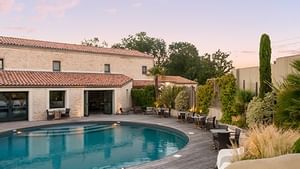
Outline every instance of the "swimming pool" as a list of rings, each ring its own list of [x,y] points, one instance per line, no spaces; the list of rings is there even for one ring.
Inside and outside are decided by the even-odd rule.
[[[186,145],[188,141],[188,137],[184,134],[174,129],[154,125],[124,122],[119,123],[113,122],[98,122],[96,123],[84,123],[44,126],[33,128],[23,129],[8,133],[0,134],[0,169],[76,169],[106,169],[127,167],[140,164],[151,161],[160,159],[164,157],[175,153]]]

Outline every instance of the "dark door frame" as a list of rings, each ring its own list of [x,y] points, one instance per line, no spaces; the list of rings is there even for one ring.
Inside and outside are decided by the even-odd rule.
[[[88,116],[90,115],[89,110],[89,92],[101,92],[110,91],[111,93],[111,98],[110,111],[112,112],[106,114],[113,114],[114,97],[114,90],[84,90],[84,99],[83,103],[84,107],[84,116]]]

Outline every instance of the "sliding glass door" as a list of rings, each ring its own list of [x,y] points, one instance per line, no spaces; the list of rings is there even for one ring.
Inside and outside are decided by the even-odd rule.
[[[27,120],[28,118],[28,92],[0,92],[0,121],[10,121],[23,120]]]
[[[90,90],[92,91],[85,91],[84,94],[84,115],[87,116],[91,114],[112,114],[112,104],[113,92],[112,90],[108,90],[98,91]]]

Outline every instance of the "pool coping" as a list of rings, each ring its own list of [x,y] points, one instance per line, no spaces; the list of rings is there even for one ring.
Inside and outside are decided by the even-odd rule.
[[[197,161],[197,156],[195,160],[189,156],[190,152],[195,150],[193,149],[203,149],[197,146],[196,140],[198,140],[199,134],[208,138],[204,138],[200,137],[200,140],[204,141],[205,145],[209,147],[208,140],[210,142],[209,133],[196,128],[191,124],[183,124],[178,122],[174,119],[161,119],[158,121],[156,117],[141,115],[137,116],[142,118],[142,122],[139,118],[127,118],[133,115],[125,116],[114,116],[110,115],[105,117],[101,115],[100,118],[93,116],[95,117],[80,118],[64,120],[54,121],[47,121],[31,122],[31,124],[23,123],[27,125],[17,125],[13,127],[5,129],[0,129],[0,133],[1,135],[6,132],[12,132],[12,130],[24,129],[28,129],[32,128],[39,127],[51,126],[59,124],[69,124],[106,122],[116,122],[120,121],[122,123],[134,123],[144,125],[153,125],[177,131],[186,136],[188,140],[187,144],[181,149],[175,153],[164,157],[164,158],[160,159],[137,165],[126,167],[127,169],[166,168],[184,168],[186,167],[179,167],[182,166],[182,161],[176,166],[176,162],[184,160],[186,156],[186,160],[191,160],[191,164],[193,161],[193,166],[188,166],[187,168],[195,168],[199,169],[199,165],[194,165]],[[215,159],[213,162],[209,162],[210,166],[203,166],[203,168],[213,168],[216,160],[216,152],[212,149],[210,153],[212,157],[207,159]],[[180,157],[174,157],[174,154],[180,155]],[[204,157],[210,154],[204,153]],[[172,124],[173,121],[175,123],[170,126],[170,122]],[[18,123],[17,121],[13,123]],[[2,126],[0,122],[0,127]],[[145,117],[147,117],[145,121]],[[168,123],[164,122],[167,121]]]

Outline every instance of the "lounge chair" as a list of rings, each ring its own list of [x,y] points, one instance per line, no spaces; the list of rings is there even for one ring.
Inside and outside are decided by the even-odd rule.
[[[46,112],[47,114],[47,120],[53,120],[55,117],[54,112],[50,112],[47,108]]]

